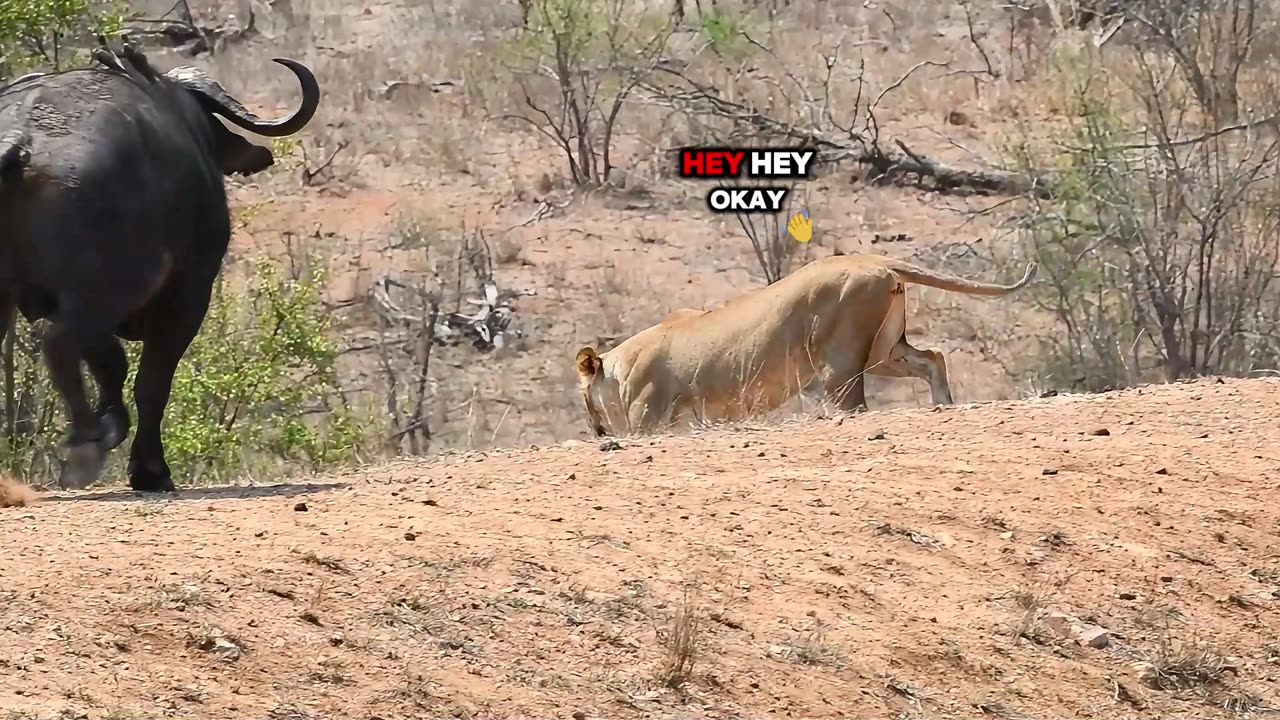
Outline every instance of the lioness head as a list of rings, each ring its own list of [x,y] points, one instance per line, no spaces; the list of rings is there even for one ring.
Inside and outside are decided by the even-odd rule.
[[[589,417],[591,429],[597,437],[606,435],[600,410],[596,406],[592,399],[591,388],[596,378],[603,368],[603,362],[593,347],[583,347],[578,351],[575,362],[585,406]]]

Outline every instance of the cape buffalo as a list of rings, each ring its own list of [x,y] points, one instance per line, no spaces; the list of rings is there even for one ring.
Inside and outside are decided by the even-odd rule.
[[[42,343],[44,362],[68,412],[67,459],[58,482],[64,488],[83,488],[98,480],[107,452],[119,446],[129,434],[130,418],[123,396],[128,364],[119,337],[144,343],[133,394],[138,417],[128,465],[129,486],[143,492],[174,490],[162,443],[161,425],[176,366],[201,327],[232,231],[223,175],[257,173],[274,164],[272,152],[228,130],[214,115],[261,136],[281,137],[297,133],[309,123],[319,104],[320,88],[308,68],[288,58],[273,59],[293,72],[303,90],[300,108],[287,118],[267,122],[253,115],[201,70],[182,66],[162,74],[152,71],[141,53],[126,46],[121,58],[104,46],[93,55],[103,66],[25,77],[0,90],[0,340],[11,327],[15,306],[28,320],[49,319]],[[90,406],[80,374],[83,360],[99,388],[97,407]]]

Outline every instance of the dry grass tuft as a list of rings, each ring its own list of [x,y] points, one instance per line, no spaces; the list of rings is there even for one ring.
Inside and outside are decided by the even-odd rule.
[[[782,645],[772,649],[770,654],[776,657],[783,657],[801,665],[838,667],[847,663],[847,656],[841,648],[827,641],[824,628],[816,627],[808,632],[788,638]]]
[[[660,639],[666,650],[666,656],[659,671],[659,680],[666,686],[672,688],[682,687],[692,678],[694,666],[697,659],[701,621],[690,589],[686,587],[683,599],[672,620],[668,631],[660,635]]]
[[[1237,671],[1222,654],[1200,642],[1184,642],[1171,638],[1167,634],[1162,637],[1159,647],[1141,664],[1140,680],[1149,687],[1159,690],[1205,690],[1223,688]]]
[[[1012,632],[1015,642],[1019,639],[1025,639],[1039,644],[1043,641],[1040,634],[1042,617],[1053,595],[1052,587],[1044,583],[1040,583],[1027,587],[1019,586],[1010,595],[1021,612],[1013,625]]]

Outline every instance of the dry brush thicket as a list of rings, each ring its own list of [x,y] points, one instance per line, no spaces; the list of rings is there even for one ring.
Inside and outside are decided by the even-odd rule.
[[[1280,10],[1269,0],[1152,0],[1123,4],[1027,0],[1020,4],[884,2],[701,3],[553,0],[501,3],[386,2],[356,9],[335,0],[142,3],[129,27],[155,45],[178,48],[174,61],[208,64],[232,91],[272,99],[285,80],[263,69],[272,55],[294,55],[313,65],[326,90],[320,114],[303,138],[277,145],[278,166],[249,182],[230,181],[238,207],[254,211],[238,236],[228,278],[249,257],[323,257],[344,402],[369,414],[360,456],[561,440],[586,429],[572,384],[571,349],[585,341],[608,346],[680,305],[711,306],[831,251],[908,252],[922,262],[964,274],[1003,275],[1029,257],[1042,262],[1042,280],[1022,295],[993,305],[921,293],[923,333],[966,350],[956,373],[982,370],[966,400],[1056,389],[1098,389],[1199,375],[1267,373],[1278,365],[1276,138],[1275,46]],[[672,150],[690,144],[802,145],[819,149],[820,177],[795,189],[792,201],[817,217],[815,240],[802,248],[788,240],[774,218],[710,218],[701,203],[706,187],[675,179]]]

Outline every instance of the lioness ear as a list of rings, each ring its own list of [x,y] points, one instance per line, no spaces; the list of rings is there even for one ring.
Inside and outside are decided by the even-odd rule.
[[[578,374],[583,377],[594,377],[601,367],[601,363],[597,354],[593,347],[584,347],[578,351],[576,358],[576,366]]]

